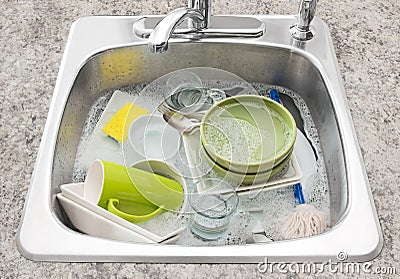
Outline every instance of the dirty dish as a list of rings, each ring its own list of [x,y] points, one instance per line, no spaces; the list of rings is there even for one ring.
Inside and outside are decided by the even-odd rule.
[[[164,92],[164,96],[165,104],[172,109],[181,113],[191,113],[196,112],[204,105],[207,100],[206,90],[203,86],[200,77],[190,71],[185,70],[181,70],[171,75],[166,82],[166,91]]]
[[[74,227],[87,234],[93,236],[116,240],[143,243],[156,243],[156,242],[134,231],[128,229],[106,218],[102,218],[101,216],[68,198],[61,193],[58,193],[57,197],[71,222],[74,226]]]
[[[257,184],[268,181],[272,177],[279,172],[284,168],[291,158],[292,152],[279,164],[274,166],[272,169],[264,172],[253,173],[240,173],[233,171],[228,170],[211,159],[209,155],[206,151],[202,145],[201,151],[203,152],[203,156],[206,160],[210,167],[212,167],[216,173],[224,179],[243,185]]]
[[[183,201],[183,187],[176,181],[166,177],[139,169],[113,163],[101,160],[96,160],[89,169],[85,181],[84,193],[84,198],[90,202],[99,206],[133,223],[137,223],[146,221],[167,210],[175,210],[181,206]]]
[[[171,74],[166,82],[166,89],[164,92],[164,100],[161,105],[168,107],[171,111],[179,113],[195,119],[201,120],[207,110],[215,103],[223,99],[227,96],[224,90],[216,88],[209,88],[204,86],[199,76],[192,72],[186,69],[182,69]]]
[[[224,180],[213,178],[208,178],[197,181],[189,192],[189,203],[193,211],[190,228],[193,234],[205,240],[214,240],[221,237],[228,227],[232,216],[236,211],[238,206],[239,198],[234,188]],[[199,185],[201,185],[202,192],[200,189]]]
[[[242,95],[225,99],[214,105],[205,115],[200,127],[200,135],[201,141],[210,158],[219,165],[230,171],[241,173],[257,173],[269,171],[286,159],[292,150],[296,137],[296,124],[294,118],[286,108],[279,104],[265,97],[253,95]]]
[[[305,154],[303,151],[303,141],[295,147],[296,157],[294,153],[287,164],[287,168],[282,175],[268,177],[270,179],[260,180],[255,180],[247,186],[244,180],[243,184],[236,188],[239,195],[261,190],[277,188],[295,184],[299,182],[302,178],[302,171],[297,160],[296,156],[299,156],[309,158],[311,154]],[[214,163],[212,160],[211,165],[204,157],[202,149],[201,151],[200,135],[200,131],[196,130],[191,134],[183,134],[182,138],[184,143],[186,156],[193,179],[197,179],[208,175]],[[236,181],[240,181],[244,178],[241,174]],[[308,164],[308,160],[302,163]],[[234,182],[234,178],[230,180]]]
[[[183,226],[180,226],[168,232],[160,231],[150,231],[138,225],[128,221],[116,215],[97,205],[86,200],[83,196],[84,187],[84,183],[71,183],[69,184],[65,184],[60,187],[63,196],[69,200],[74,202],[73,214],[79,214],[75,216],[79,216],[82,212],[81,207],[86,209],[95,214],[97,221],[95,222],[103,222],[104,219],[108,220],[125,228],[131,231],[133,231],[155,242],[159,243],[165,241],[174,237],[178,235],[187,228]],[[82,215],[82,219],[85,220],[85,215]],[[66,212],[69,217],[69,212],[66,211]],[[76,227],[80,230],[82,228]],[[158,217],[156,215],[155,219]]]
[[[305,135],[298,129],[296,140],[294,147],[294,153],[296,157],[301,168],[302,175],[301,184],[305,186],[308,180],[309,179],[316,175],[317,171],[317,162],[314,153],[313,149],[310,144]],[[303,189],[305,193],[308,189],[305,188]]]
[[[131,125],[128,134],[129,142],[133,149],[145,159],[152,159],[163,160],[165,161],[171,158],[178,152],[180,144],[180,133],[167,124],[162,117],[163,116],[152,114],[148,114],[138,117]]]

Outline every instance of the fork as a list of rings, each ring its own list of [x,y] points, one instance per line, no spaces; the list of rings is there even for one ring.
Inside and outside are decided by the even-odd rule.
[[[201,123],[201,122],[196,119],[191,119],[174,110],[168,106],[165,102],[162,102],[158,107],[158,111],[162,114],[165,121],[174,128],[178,130],[179,132],[184,133],[191,134],[196,128],[200,127]]]

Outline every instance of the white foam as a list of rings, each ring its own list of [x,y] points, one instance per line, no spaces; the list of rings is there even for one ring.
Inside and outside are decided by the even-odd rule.
[[[221,245],[244,244],[251,233],[256,220],[247,213],[248,209],[256,207],[262,208],[264,212],[263,226],[268,234],[275,240],[283,239],[281,231],[285,219],[292,214],[295,206],[295,201],[292,187],[286,187],[273,190],[260,192],[255,198],[240,196],[239,210],[225,234],[218,241],[205,242],[193,236],[189,229],[184,232],[176,244],[185,245]],[[311,142],[317,154],[317,171],[311,176],[303,187],[306,201],[325,213],[328,218],[327,222],[329,225],[330,207],[327,178],[322,152],[319,142],[318,133],[310,113],[303,99],[296,93],[286,88],[262,84],[251,84],[261,95],[268,96],[268,89],[273,88],[293,99],[303,119],[306,136]],[[155,111],[157,106],[163,99],[163,84],[153,83],[144,88],[143,84],[119,89],[129,94],[142,96],[140,105],[151,112]],[[76,159],[80,156],[104,109],[113,92],[107,92],[94,103],[89,112],[83,131]],[[190,220],[190,213],[179,217],[173,213],[165,213],[150,222],[139,224],[149,230],[157,232],[170,231],[172,226],[188,224]],[[169,162],[183,174],[186,178],[190,173],[182,145],[180,151]],[[220,88],[231,88],[237,86],[246,86],[246,84],[236,82],[204,81],[205,86]],[[82,182],[86,175],[85,171],[75,166],[74,171],[74,182]],[[200,169],[212,176],[216,175],[214,171],[209,169],[209,165],[204,162],[200,164]],[[254,93],[248,89],[247,93]]]

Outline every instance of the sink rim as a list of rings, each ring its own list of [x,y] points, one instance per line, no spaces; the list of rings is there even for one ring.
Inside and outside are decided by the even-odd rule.
[[[46,197],[40,197],[39,193],[50,189],[51,181],[42,177],[51,177],[51,173],[57,136],[67,99],[73,83],[79,71],[87,61],[94,53],[98,54],[111,48],[142,45],[146,43],[143,39],[128,43],[121,40],[105,49],[99,48],[85,53],[86,58],[69,59],[75,52],[71,49],[72,41],[79,39],[79,26],[86,27],[95,23],[108,24],[113,20],[115,25],[124,21],[131,22],[141,17],[89,17],[80,19],[74,23],[63,58],[41,143],[19,228],[17,238],[17,245],[19,250],[25,257],[36,260],[77,261],[124,261],[203,262],[219,255],[217,262],[255,262],[255,259],[262,259],[267,253],[261,248],[268,248],[261,245],[239,245],[208,247],[199,247],[189,246],[193,252],[192,257],[168,256],[168,251],[157,253],[161,250],[171,250],[179,256],[179,248],[187,246],[168,246],[155,244],[155,251],[138,255],[133,255],[125,250],[133,251],[136,245],[149,245],[138,243],[119,243],[115,241],[96,238],[80,234],[66,227],[57,217],[51,207],[51,196],[48,192]],[[369,221],[376,230],[375,238],[367,251],[361,247],[357,247],[349,253],[349,260],[368,260],[378,255],[382,246],[382,235],[365,172],[363,169],[362,160],[344,93],[343,85],[339,79],[337,64],[329,34],[325,33],[325,39],[330,47],[329,55],[335,65],[327,65],[314,55],[307,52],[279,42],[270,42],[261,40],[235,39],[224,40],[220,39],[202,39],[200,43],[218,42],[233,43],[237,41],[243,44],[285,48],[306,56],[317,68],[330,92],[338,91],[341,95],[335,96],[329,95],[334,109],[344,105],[344,114],[335,115],[338,124],[346,168],[348,197],[346,209],[342,217],[330,230],[319,235],[300,239],[281,241],[265,245],[276,246],[274,256],[268,257],[278,260],[292,260],[307,259],[316,260],[331,259],[340,252],[323,255],[312,254],[309,247],[313,245],[323,245],[324,241],[333,241],[340,239],[342,231],[352,231],[359,228],[348,224],[348,218],[357,213],[355,207],[367,206],[362,202],[353,200],[353,188],[350,184],[356,173],[361,174],[365,186],[362,194],[367,196],[372,217]],[[40,237],[47,232],[49,243],[57,244],[60,240],[64,241],[76,238],[113,250],[122,249],[120,254],[111,254],[93,246],[89,252],[75,251],[73,247],[61,254],[48,247],[43,247],[27,239],[29,231],[34,233],[35,237]],[[34,221],[28,219],[32,214],[32,199],[37,199],[42,200],[46,198],[47,202],[42,204],[40,210],[50,214],[46,218],[49,223],[49,227],[38,229]],[[273,21],[283,21],[287,26],[293,20],[294,16],[257,16],[267,23]],[[302,246],[304,251],[297,250],[297,254],[287,255],[278,251],[294,245],[300,250]],[[315,18],[314,28],[327,30],[325,24]],[[349,160],[354,157],[361,163],[356,166],[349,164]],[[355,144],[357,150],[351,150],[349,144]],[[341,134],[344,130],[352,132],[348,135]],[[177,43],[185,42],[188,40],[172,40]],[[37,188],[44,184],[50,187]],[[51,158],[50,162],[46,162],[46,158]],[[331,84],[332,80],[338,84]],[[51,152],[44,152],[50,148]],[[98,252],[100,256],[93,255]],[[37,173],[40,168],[42,173]],[[51,233],[57,234],[57,238]],[[362,214],[360,218],[367,214]]]

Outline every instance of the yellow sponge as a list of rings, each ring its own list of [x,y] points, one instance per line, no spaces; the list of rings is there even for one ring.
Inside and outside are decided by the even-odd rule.
[[[149,113],[149,111],[141,107],[135,105],[131,103],[126,103],[120,110],[116,112],[110,120],[104,127],[102,131],[109,136],[120,142],[124,142],[128,137],[128,130],[131,123],[137,118],[142,115]]]

